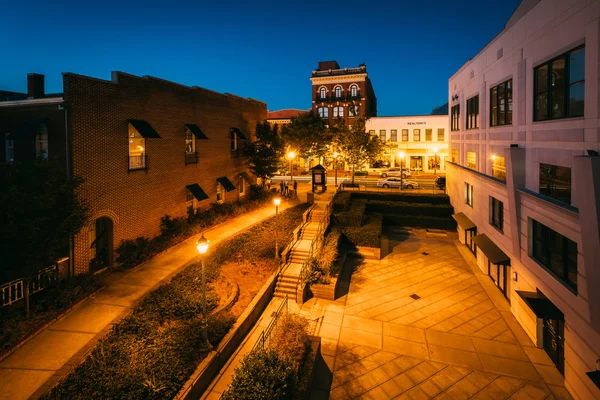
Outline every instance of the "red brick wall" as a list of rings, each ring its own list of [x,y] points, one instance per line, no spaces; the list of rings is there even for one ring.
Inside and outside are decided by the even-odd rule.
[[[312,85],[313,112],[317,113],[319,107],[329,106],[329,118],[333,122],[333,107],[338,106],[344,106],[344,114],[346,122],[351,121],[348,117],[348,107],[352,102],[345,99],[351,93],[350,89],[355,83],[358,87],[358,98],[354,100],[354,104],[360,104],[360,111],[359,116],[365,118],[377,115],[375,95],[370,81],[367,76],[366,81],[350,83],[336,83],[334,80],[332,83],[322,84],[320,83]],[[334,97],[331,101],[320,102],[320,87],[326,87],[328,97]],[[342,97],[339,101],[335,99],[335,86],[342,86]],[[344,78],[343,74],[340,78]],[[365,98],[365,100],[360,99]]]
[[[217,177],[226,176],[237,186],[239,173],[247,170],[244,158],[231,158],[230,143],[230,127],[237,127],[251,139],[257,121],[266,119],[266,105],[262,102],[221,94],[200,88],[191,88],[154,78],[144,78],[118,73],[113,76],[113,81],[106,81],[70,74],[64,74],[65,103],[68,109],[68,123],[72,138],[73,172],[85,179],[80,192],[90,203],[92,221],[102,216],[111,217],[114,225],[114,249],[123,240],[143,236],[151,238],[159,233],[160,220],[166,213],[174,217],[186,215],[186,185],[198,183],[210,197],[199,204],[202,209],[216,201]],[[147,138],[145,143],[149,170],[128,171],[128,119],[147,120],[162,138]],[[185,123],[197,124],[209,139],[196,141],[196,150],[199,154],[199,163],[185,165]],[[92,254],[87,229],[75,237],[75,269],[77,273],[87,272]],[[226,192],[226,202],[238,199],[238,191]],[[238,147],[244,145],[238,140]]]

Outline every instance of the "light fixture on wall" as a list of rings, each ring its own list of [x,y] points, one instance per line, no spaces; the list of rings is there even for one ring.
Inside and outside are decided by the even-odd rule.
[[[517,280],[518,282],[518,273],[515,271],[513,271],[512,274],[512,280],[516,282]]]

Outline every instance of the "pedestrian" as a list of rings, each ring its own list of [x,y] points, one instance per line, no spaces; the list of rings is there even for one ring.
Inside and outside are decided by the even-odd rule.
[[[285,181],[284,186],[285,197],[286,196],[288,196],[289,192],[289,185],[288,181]]]
[[[293,183],[293,192],[295,197],[297,197],[297,188],[298,184],[296,180],[294,180]]]
[[[280,193],[283,197],[284,193],[284,183],[282,180],[280,183]]]
[[[270,193],[271,187],[271,179],[269,178],[267,178],[266,183],[267,185],[267,189]]]

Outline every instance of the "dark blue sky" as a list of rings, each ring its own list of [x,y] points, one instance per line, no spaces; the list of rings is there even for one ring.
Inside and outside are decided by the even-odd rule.
[[[89,5],[87,1],[34,1],[4,4],[0,28],[0,90],[26,91],[26,72],[38,72],[46,75],[46,90],[51,93],[63,90],[61,72],[67,71],[110,80],[110,71],[118,70],[138,75],[150,75],[188,85],[195,85],[265,101],[269,110],[288,108],[308,109],[311,105],[310,74],[320,60],[337,60],[341,67],[353,67],[365,62],[377,96],[379,115],[428,114],[432,108],[447,101],[448,78],[500,31],[520,0],[490,2],[478,0],[364,1],[330,1],[295,3],[238,0],[202,2],[110,0]]]

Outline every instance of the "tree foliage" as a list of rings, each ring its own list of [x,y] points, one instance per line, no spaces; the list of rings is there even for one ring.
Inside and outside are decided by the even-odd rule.
[[[32,163],[20,163],[2,166],[0,171],[0,251],[3,267],[0,271],[0,280],[31,276],[39,269],[49,266],[60,257],[68,255],[69,239],[83,227],[88,217],[88,205],[76,193],[76,189],[83,181],[78,178],[68,180],[64,169],[54,160],[39,159]]]
[[[283,154],[283,142],[280,136],[277,125],[272,126],[266,121],[262,122],[258,122],[256,128],[256,139],[254,142],[247,144],[244,150],[245,154],[249,157],[249,166],[251,171],[258,177],[263,179],[263,186],[265,179],[275,174],[279,167],[279,162]]]
[[[318,158],[323,157],[327,154],[328,150],[327,146],[331,144],[332,138],[332,133],[327,127],[326,121],[312,111],[291,118],[291,124],[285,125],[282,129],[282,136],[287,147],[297,152],[298,156],[305,158]]]

